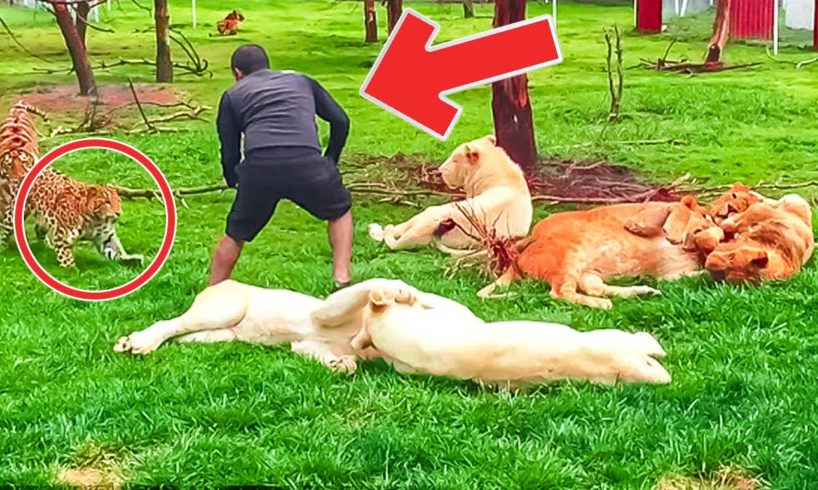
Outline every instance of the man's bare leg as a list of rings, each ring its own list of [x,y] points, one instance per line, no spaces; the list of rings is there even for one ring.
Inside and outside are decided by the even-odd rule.
[[[349,211],[339,218],[328,222],[328,231],[333,257],[333,274],[334,278],[338,283],[345,284],[350,281],[350,275],[353,235],[353,222],[351,212]]]
[[[241,253],[244,242],[236,240],[226,234],[218,243],[214,251],[211,268],[211,272],[210,285],[212,286],[230,278],[234,267]]]

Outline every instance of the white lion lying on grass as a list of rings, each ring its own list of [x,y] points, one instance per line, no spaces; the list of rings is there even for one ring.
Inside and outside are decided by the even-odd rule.
[[[671,377],[656,359],[666,354],[656,340],[647,333],[632,334],[617,330],[600,330],[582,333],[563,325],[535,322],[508,322],[486,323],[461,304],[440,296],[419,291],[399,280],[371,279],[332,294],[324,301],[301,293],[278,289],[267,289],[226,281],[208,288],[197,296],[189,310],[177,318],[158,322],[146,329],[119,339],[113,350],[137,354],[148,354],[170,339],[185,342],[216,342],[239,341],[270,345],[290,342],[293,351],[309,356],[337,371],[354,372],[359,358],[383,357],[399,371],[446,376],[492,384],[512,386],[562,379],[581,379],[608,384],[618,381],[631,382],[668,383]]]
[[[439,236],[440,240],[435,242],[438,248],[445,252],[455,254],[464,249],[477,249],[483,247],[474,239],[480,235],[463,211],[471,214],[487,229],[493,229],[497,236],[503,238],[513,238],[527,236],[534,216],[530,193],[523,172],[496,143],[494,136],[490,135],[459,146],[439,168],[444,182],[452,189],[462,188],[467,196],[465,200],[429,207],[402,224],[382,226],[376,223],[369,224],[369,236],[377,241],[382,241],[391,249],[404,249],[427,245]]]
[[[486,323],[471,313],[453,309],[450,303],[439,304],[440,297],[419,291],[406,284],[395,281],[371,290],[362,328],[351,343],[357,349],[374,348],[401,373],[421,373],[458,378],[493,385],[515,387],[564,379],[586,380],[602,384],[613,384],[617,382],[663,384],[670,382],[671,376],[656,359],[666,356],[665,352],[653,336],[645,332],[633,333],[610,329],[579,332],[565,325],[528,321],[514,321]]]

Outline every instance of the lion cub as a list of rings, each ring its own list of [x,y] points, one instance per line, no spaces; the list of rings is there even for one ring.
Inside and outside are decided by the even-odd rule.
[[[608,309],[612,307],[611,301],[601,296],[615,296],[628,297],[647,294],[660,294],[658,290],[645,286],[618,287],[606,284],[605,280],[617,277],[654,277],[667,280],[698,274],[701,270],[704,259],[699,246],[703,238],[711,238],[707,242],[718,243],[724,235],[692,197],[688,196],[678,203],[654,202],[605,206],[587,210],[554,214],[536,224],[526,247],[511,268],[495,282],[477,293],[483,298],[489,296],[496,286],[504,286],[521,277],[535,277],[548,282],[551,287],[551,296],[587,306]]]
[[[493,228],[498,236],[511,238],[527,236],[533,217],[533,208],[530,194],[523,172],[496,143],[494,136],[489,136],[460,145],[439,168],[445,183],[452,189],[463,188],[467,199],[428,208],[404,223],[384,226],[374,223],[369,225],[369,236],[377,241],[382,241],[391,249],[403,249],[427,245],[443,230],[437,248],[450,253],[458,253],[455,249],[478,248],[479,244],[472,238],[479,235],[462,211],[470,212],[488,228]]]
[[[745,211],[733,214],[719,224],[726,234],[735,236],[732,240],[719,244],[713,252],[708,255],[705,267],[717,277],[723,278],[729,282],[787,279],[800,270],[801,266],[807,262],[811,256],[814,248],[811,211],[808,202],[799,196],[792,194],[777,200],[763,198],[747,207]]]

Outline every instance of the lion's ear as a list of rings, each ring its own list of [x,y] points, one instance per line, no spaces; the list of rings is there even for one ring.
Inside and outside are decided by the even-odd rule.
[[[759,248],[752,248],[746,252],[747,255],[748,263],[754,266],[761,268],[766,267],[769,261],[769,258],[766,250]]]
[[[469,163],[474,164],[478,163],[479,157],[479,152],[475,149],[470,146],[471,145],[466,144],[464,148],[467,159]]]
[[[697,199],[693,196],[689,195],[682,197],[681,203],[686,207],[689,209],[693,210],[697,208],[698,204]]]

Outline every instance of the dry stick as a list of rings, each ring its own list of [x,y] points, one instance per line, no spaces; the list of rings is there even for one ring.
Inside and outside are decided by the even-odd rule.
[[[149,131],[155,131],[155,128],[148,119],[144,111],[140,102],[132,81],[129,77],[128,81],[130,89],[139,112],[143,120]]]

